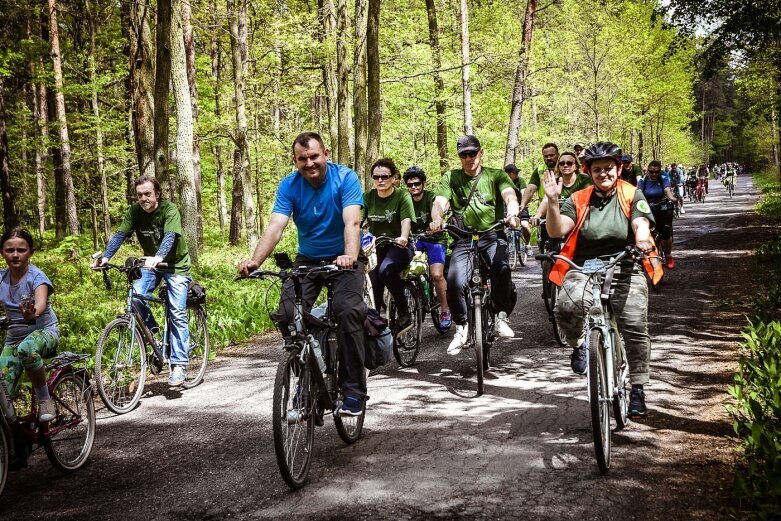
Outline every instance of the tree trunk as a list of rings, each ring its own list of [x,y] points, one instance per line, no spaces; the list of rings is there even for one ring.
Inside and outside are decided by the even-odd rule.
[[[442,50],[439,39],[439,33],[435,0],[426,0],[429,35],[429,42],[432,52],[432,57],[434,72],[434,86],[436,122],[437,146],[441,173],[444,173],[448,168],[447,127],[446,123],[444,82],[440,71],[442,66]]]
[[[3,211],[3,226],[5,231],[12,229],[18,224],[14,193],[11,182],[9,162],[9,154],[6,123],[5,101],[4,96],[4,78],[0,75],[0,191],[2,191]]]
[[[532,45],[532,38],[534,23],[534,16],[537,5],[537,0],[528,0],[523,22],[522,39],[519,54],[519,62],[516,70],[515,81],[512,95],[511,110],[504,164],[515,163],[519,132],[522,120],[522,111],[526,89],[525,81],[528,74],[528,68]]]
[[[170,35],[171,31],[171,0],[158,0],[157,5],[156,44],[154,103],[154,140],[155,174],[161,183],[166,183],[168,179],[169,147],[169,96],[171,73]]]
[[[236,104],[236,129],[234,135],[234,139],[238,153],[234,153],[234,186],[238,177],[241,181],[241,194],[246,232],[246,238],[250,249],[254,249],[257,238],[257,231],[251,179],[249,169],[249,155],[247,137],[247,123],[245,103],[245,80],[247,68],[247,7],[246,0],[238,0],[238,6],[234,0],[228,0],[228,8],[230,12],[230,28],[233,63],[234,89]]]
[[[151,32],[149,22],[153,12],[149,3],[141,0],[134,0],[128,4],[128,17],[129,43],[128,47],[129,75],[128,97],[130,105],[133,132],[132,137],[140,175],[155,176],[155,90],[155,71],[152,59],[153,49]]]
[[[212,74],[214,82],[214,116],[216,121],[220,121],[222,115],[221,98],[220,94],[221,82],[222,63],[221,42],[219,26],[219,18],[216,0],[212,0],[211,6],[213,30],[210,47],[211,51],[212,69]],[[224,236],[226,224],[228,219],[225,190],[225,173],[222,160],[222,149],[220,139],[214,139],[212,147],[212,152],[215,158],[215,165],[218,188],[217,200],[218,204],[218,216],[220,227],[220,233]]]
[[[349,146],[349,117],[348,100],[349,96],[348,87],[349,78],[348,73],[347,50],[347,21],[348,17],[347,10],[347,0],[336,0],[336,19],[337,39],[336,43],[337,83],[338,142],[336,149],[336,162],[343,164],[351,164]]]
[[[380,0],[368,0],[367,43],[367,94],[369,114],[368,121],[367,150],[367,157],[366,161],[368,165],[373,164],[380,157],[380,142],[381,136],[382,114],[380,83],[379,32],[380,10]]]
[[[363,181],[365,186],[370,186],[369,179],[368,165],[366,161],[368,114],[366,55],[367,7],[367,0],[355,0],[355,38],[354,61],[354,90],[353,94],[354,104],[354,135],[355,147],[353,167]]]
[[[42,82],[40,85],[33,84],[33,114],[36,132],[36,149],[35,154],[37,197],[38,227],[38,231],[42,241],[46,226],[46,168],[45,163],[46,153],[45,148],[48,137],[48,117],[46,107],[46,92],[45,87]]]
[[[103,228],[104,236],[107,240],[111,233],[111,224],[109,212],[109,205],[107,181],[105,169],[105,161],[103,148],[104,144],[101,116],[98,98],[98,89],[95,52],[96,54],[97,21],[89,1],[85,2],[88,17],[89,37],[89,54],[88,58],[89,68],[89,76],[92,93],[91,99],[92,111],[95,122],[94,128],[95,132],[98,176],[100,180],[100,192],[103,220]],[[93,203],[92,212],[96,211]]]
[[[192,155],[194,187],[196,196],[197,212],[196,216],[197,244],[198,249],[203,245],[203,214],[200,146],[196,130],[198,122],[198,99],[196,77],[195,43],[192,24],[191,0],[181,1],[182,17],[187,73],[187,78],[189,86],[192,116],[193,120],[193,138]]]
[[[194,126],[189,82],[188,84],[184,29],[183,0],[172,0],[171,13],[172,14],[170,40],[171,73],[176,109],[176,157],[180,203],[183,230],[193,265],[197,265],[198,257],[198,212],[192,153],[194,137]]]
[[[230,244],[235,246],[239,244],[241,240],[242,219],[243,207],[243,190],[241,170],[241,154],[238,148],[235,148],[233,156],[233,166],[232,175],[233,179],[232,200],[229,239]]]
[[[64,238],[67,233],[66,199],[61,148],[52,141],[50,143],[49,154],[52,158],[54,174],[54,181],[55,209],[54,213],[55,221],[55,236],[57,240]],[[56,114],[56,103],[54,91],[49,88],[46,93],[46,101],[49,114]]]
[[[773,164],[777,167],[779,167],[779,139],[777,118],[777,114],[775,109],[771,109],[771,128],[773,141],[772,152],[772,158]]]
[[[326,95],[328,112],[328,125],[330,145],[334,153],[338,152],[339,141],[338,122],[337,95],[337,77],[332,60],[326,55],[321,66],[323,71],[324,86]],[[322,36],[320,37],[325,49],[330,49],[330,42],[336,33],[335,10],[333,0],[318,0],[318,8],[322,29]]]
[[[462,70],[463,103],[464,125],[464,133],[468,135],[473,135],[473,129],[471,99],[470,62],[469,20],[468,4],[466,0],[460,0],[461,46]]]
[[[59,30],[56,6],[56,0],[48,0],[48,4],[50,19],[49,35],[51,47],[55,93],[55,109],[59,127],[62,170],[65,198],[68,233],[76,236],[79,232],[77,211],[70,159],[71,155],[63,88],[63,79],[59,38]]]

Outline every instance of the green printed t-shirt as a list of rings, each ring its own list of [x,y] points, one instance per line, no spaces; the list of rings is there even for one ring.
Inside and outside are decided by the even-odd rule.
[[[465,225],[478,230],[486,229],[504,218],[504,202],[501,195],[502,191],[508,188],[514,189],[515,187],[508,175],[502,170],[483,167],[482,172],[479,176],[478,183],[468,207],[465,206],[474,181],[477,176],[473,177],[467,176],[462,169],[455,169],[447,172],[441,179],[436,195],[445,197],[449,200],[452,211],[463,216]]]
[[[370,232],[376,236],[386,236],[394,238],[401,236],[401,220],[408,218],[413,221],[415,220],[415,211],[410,193],[406,190],[394,189],[390,196],[383,198],[379,197],[376,188],[363,193],[364,203],[364,215],[368,222]]]
[[[412,223],[412,233],[415,234],[423,233],[429,230],[429,224],[431,221],[431,212],[435,195],[432,191],[424,190],[422,198],[418,201],[412,198],[415,216]],[[432,243],[447,244],[447,237],[445,233],[438,234],[426,237],[422,240]]]
[[[189,276],[191,262],[188,248],[183,233],[180,214],[175,205],[168,201],[160,201],[156,210],[151,213],[144,211],[137,202],[129,207],[118,230],[127,234],[134,232],[145,256],[154,256],[157,252],[164,235],[168,232],[174,232],[176,236],[174,244],[169,253],[163,260],[169,266],[165,268],[160,268],[159,271]]]
[[[630,221],[640,217],[646,217],[651,224],[655,223],[650,207],[641,190],[636,190],[631,206],[630,219],[625,216],[615,193],[605,200],[596,195],[596,189],[589,202],[590,209],[587,217],[579,232],[574,262],[580,265],[587,259],[618,253],[626,246],[634,244],[635,240]],[[561,207],[561,214],[570,218],[575,222],[577,219],[576,210],[571,198],[567,198]]]
[[[521,197],[523,192],[527,185],[526,181],[519,175],[516,179],[510,178],[515,188],[517,197],[520,204]],[[508,176],[509,178],[509,173]]]
[[[560,199],[563,200],[569,198],[571,194],[577,191],[587,187],[593,184],[592,180],[589,176],[582,174],[576,174],[576,179],[574,183],[569,187],[563,186],[561,195]]]

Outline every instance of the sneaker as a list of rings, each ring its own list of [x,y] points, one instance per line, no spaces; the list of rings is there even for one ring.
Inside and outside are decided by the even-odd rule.
[[[463,348],[466,344],[468,339],[467,334],[467,325],[456,325],[456,331],[453,339],[449,345],[447,349],[447,354],[452,355],[457,355]]]
[[[684,208],[682,206],[680,209],[680,213],[683,214],[685,214],[686,213]]]
[[[585,344],[581,344],[581,345],[573,349],[571,356],[571,368],[575,374],[582,375],[586,373],[587,369],[587,353]]]
[[[644,390],[641,388],[633,388],[631,391],[628,409],[628,416],[636,418],[645,416],[647,409],[645,403],[645,399]]]
[[[671,270],[675,268],[675,263],[674,259],[672,255],[668,254],[667,256],[666,254],[666,268]]]
[[[39,421],[43,422],[47,422],[53,420],[55,416],[55,412],[54,403],[52,399],[44,400],[39,402]]]
[[[176,387],[183,385],[185,378],[185,370],[183,366],[178,365],[173,367],[169,377],[168,382],[169,386]]]
[[[441,329],[446,330],[450,329],[452,323],[452,319],[451,314],[449,310],[445,311],[441,311],[439,316],[440,326]]]
[[[528,257],[533,257],[533,251],[532,246],[528,245],[526,247],[526,253]]]
[[[399,311],[397,315],[396,322],[396,328],[397,334],[404,331],[409,328],[412,324],[412,320],[411,316],[409,312],[403,312]]]
[[[353,417],[362,415],[363,409],[363,401],[355,396],[347,395],[337,409],[336,414],[342,417],[351,416]]]
[[[508,317],[506,312],[499,312],[496,318],[495,325],[495,330],[498,337],[503,338],[514,338],[514,333],[509,324]]]

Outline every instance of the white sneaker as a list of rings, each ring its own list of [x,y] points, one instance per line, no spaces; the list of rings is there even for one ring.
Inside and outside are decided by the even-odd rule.
[[[39,421],[45,422],[53,420],[55,416],[55,412],[54,403],[52,399],[47,400],[43,400],[39,402]]]
[[[684,208],[681,208],[680,211],[681,214],[685,214],[686,213]]]
[[[514,338],[514,333],[510,327],[508,321],[508,317],[506,312],[501,312],[496,316],[495,328],[496,334],[501,338]]]
[[[451,355],[455,355],[459,353],[467,343],[467,325],[456,325],[456,329],[453,340],[451,342],[447,350],[447,354]]]

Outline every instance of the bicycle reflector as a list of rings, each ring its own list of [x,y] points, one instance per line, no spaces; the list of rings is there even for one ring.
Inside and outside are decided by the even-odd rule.
[[[479,273],[475,272],[472,277],[472,281],[474,284],[478,284],[481,282],[481,278]]]
[[[603,310],[601,306],[597,306],[595,305],[590,307],[589,311],[589,315],[592,317],[601,317],[603,314]]]

